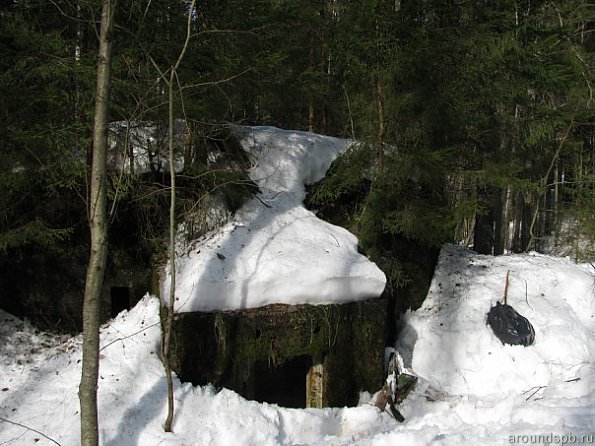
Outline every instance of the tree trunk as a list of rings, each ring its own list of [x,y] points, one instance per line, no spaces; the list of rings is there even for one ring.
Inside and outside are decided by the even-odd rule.
[[[502,255],[505,250],[507,237],[508,221],[506,211],[506,200],[507,196],[505,191],[499,190],[495,191],[494,204],[494,217],[495,221],[494,234],[494,244],[493,255]]]
[[[173,93],[175,74],[175,67],[171,67],[171,74],[168,87],[169,91],[169,96],[168,100],[169,104],[168,112],[169,130],[168,140],[169,156],[170,186],[169,246],[170,276],[170,286],[168,298],[169,304],[167,310],[167,315],[164,333],[163,354],[163,359],[166,377],[166,381],[168,393],[168,410],[164,424],[164,430],[171,433],[174,413],[174,400],[172,374],[169,356],[170,352],[171,336],[175,306],[175,277],[176,273],[175,262],[175,217],[176,195],[176,180],[174,167],[174,143],[173,138],[174,128],[173,105]]]
[[[495,237],[495,221],[497,214],[495,211],[495,199],[496,193],[492,188],[482,187],[479,191],[480,197],[483,197],[486,203],[487,207],[486,211],[480,214],[476,215],[474,230],[474,250],[481,254],[487,254],[489,255],[494,253]]]
[[[481,254],[491,255],[493,253],[494,229],[494,220],[491,207],[485,214],[479,215],[476,216],[474,231],[474,250]]]
[[[505,236],[505,244],[504,246],[506,251],[510,252],[512,251],[514,232],[514,228],[510,226],[512,222],[514,227],[514,195],[512,189],[510,185],[508,185],[506,190],[505,201],[504,216],[505,230],[504,228]]]
[[[314,118],[315,114],[314,105],[314,97],[312,91],[309,96],[308,103],[308,131],[313,133],[314,129]],[[315,60],[314,55],[314,33],[312,29],[310,39],[309,60],[309,64],[311,69],[313,69]]]
[[[524,200],[522,194],[518,193],[515,196],[514,202],[513,233],[512,248],[512,252],[517,253],[523,252],[522,238],[523,224],[524,226],[523,219]]]
[[[190,13],[188,14],[186,38],[184,44],[176,62],[170,69],[170,76],[167,82],[168,88],[168,126],[169,130],[168,139],[168,146],[170,178],[170,204],[169,227],[169,251],[170,273],[171,277],[168,301],[167,315],[164,330],[164,337],[162,349],[162,355],[166,378],[168,398],[168,409],[164,426],[165,432],[171,432],[173,423],[174,411],[174,401],[172,371],[170,361],[170,353],[171,339],[175,307],[175,278],[176,274],[175,261],[175,232],[176,182],[174,156],[174,86],[174,82],[177,78],[177,70],[183,59],[187,49],[191,36],[192,17],[196,0],[192,0],[189,9]]]
[[[110,94],[112,48],[110,37],[113,27],[114,0],[104,0],[102,7],[95,106],[93,152],[91,174],[89,213],[89,220],[91,235],[91,252],[87,271],[83,311],[83,348],[82,371],[79,393],[81,416],[81,445],[86,446],[98,446],[97,388],[99,367],[99,329],[101,313],[101,297],[107,257],[107,211],[106,162],[109,102]]]
[[[382,174],[384,169],[384,147],[383,149],[385,134],[385,119],[384,96],[384,91],[379,75],[376,79],[375,91],[376,89],[376,102],[378,118],[377,145],[377,151],[376,155],[379,173]]]

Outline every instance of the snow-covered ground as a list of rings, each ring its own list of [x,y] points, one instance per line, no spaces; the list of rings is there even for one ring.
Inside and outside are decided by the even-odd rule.
[[[109,446],[147,445],[463,445],[537,444],[594,443],[595,425],[595,273],[591,265],[577,265],[567,260],[535,254],[483,257],[461,247],[445,246],[427,299],[420,310],[406,314],[397,347],[413,373],[421,377],[417,387],[400,408],[407,420],[401,424],[367,403],[353,408],[289,409],[248,401],[231,391],[176,383],[176,413],[173,433],[163,433],[162,426],[167,405],[164,374],[159,358],[158,299],[147,296],[131,312],[124,312],[103,327],[99,392],[101,443]],[[0,445],[55,444],[41,433],[66,446],[79,444],[79,427],[77,390],[80,377],[81,339],[46,335],[7,314],[0,313]],[[502,346],[485,323],[488,308],[503,296],[504,277],[510,271],[509,303],[533,323],[537,335],[533,347]]]

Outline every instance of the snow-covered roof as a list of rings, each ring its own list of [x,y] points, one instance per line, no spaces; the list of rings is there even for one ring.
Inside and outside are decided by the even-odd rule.
[[[380,296],[386,284],[386,276],[376,265],[357,251],[357,238],[347,230],[318,219],[314,213],[304,208],[305,185],[321,180],[335,158],[350,147],[351,141],[306,132],[288,131],[270,127],[233,127],[243,147],[254,160],[249,175],[258,185],[260,192],[237,212],[233,220],[219,229],[193,241],[179,252],[176,262],[176,312],[232,310],[258,307],[273,303],[296,304],[330,304],[361,300]],[[162,295],[167,301],[169,293],[170,276],[167,270],[162,285]]]

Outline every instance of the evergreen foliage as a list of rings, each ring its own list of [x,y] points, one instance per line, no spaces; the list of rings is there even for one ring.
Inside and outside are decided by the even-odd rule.
[[[0,244],[2,252],[35,243],[43,249],[56,246],[67,238],[73,225],[81,224],[79,216],[73,215],[73,208],[83,205],[84,192],[82,186],[85,175],[86,148],[89,142],[86,124],[75,118],[76,97],[71,87],[73,78],[77,75],[74,65],[68,62],[71,57],[69,46],[60,24],[48,19],[55,10],[45,2],[15,2],[10,12],[4,12],[0,29],[0,102],[1,129],[0,152],[3,167],[0,171],[0,207],[2,215],[0,221]],[[28,8],[37,8],[35,15]]]

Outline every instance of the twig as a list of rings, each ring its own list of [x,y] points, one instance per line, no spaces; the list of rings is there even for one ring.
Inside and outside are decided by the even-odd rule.
[[[504,295],[504,303],[506,306],[507,302],[507,299],[509,283],[509,270],[507,270],[505,286]]]
[[[25,429],[20,435],[16,437],[2,442],[0,445],[1,446],[8,444],[20,439],[20,438],[24,436],[27,431]]]
[[[528,401],[536,394],[541,390],[547,387],[548,386],[535,386],[522,393],[522,395],[524,395],[535,389],[526,399],[526,401]]]
[[[341,246],[339,242],[335,236],[331,233],[330,232],[331,237],[336,241],[338,247],[340,247]]]
[[[17,422],[11,421],[2,417],[0,417],[0,421],[2,421],[21,427],[34,432],[40,435],[56,444],[56,445],[61,446],[57,441],[41,432],[40,431]]]
[[[266,203],[259,197],[257,196],[259,195],[255,195],[255,198],[262,203],[265,207],[269,208],[273,207],[267,203]]]
[[[247,68],[241,72],[223,79],[215,81],[207,81],[194,84],[190,84],[186,85],[180,87],[180,91],[188,89],[201,87],[208,86],[215,86],[220,84],[229,82],[253,70],[253,68]]]
[[[580,381],[581,379],[579,376],[578,378],[568,379],[570,380],[566,380],[563,382],[567,382],[567,383]]]
[[[529,304],[528,299],[528,287],[527,282],[528,281],[524,280],[525,284],[525,288],[526,302],[529,307],[533,310],[532,306]]]
[[[160,324],[161,322],[159,321],[140,330],[127,336],[121,337],[123,338],[118,338],[107,344],[101,347],[100,352],[117,342],[125,340],[130,338],[143,332]]]

